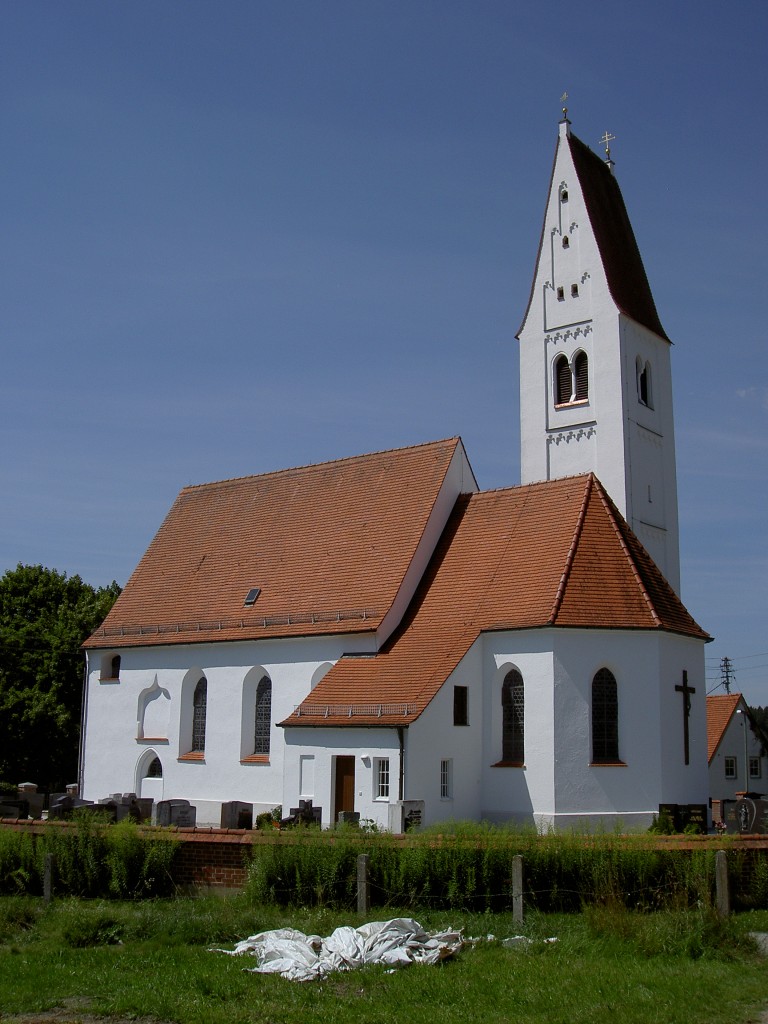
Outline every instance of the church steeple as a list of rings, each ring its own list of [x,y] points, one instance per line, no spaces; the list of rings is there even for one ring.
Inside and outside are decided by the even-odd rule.
[[[661,324],[608,151],[606,162],[574,135],[564,107],[551,178],[543,228],[530,298],[520,332],[521,483],[594,471],[673,587],[679,591],[679,549],[669,340]],[[607,147],[612,138],[607,132],[602,141]]]

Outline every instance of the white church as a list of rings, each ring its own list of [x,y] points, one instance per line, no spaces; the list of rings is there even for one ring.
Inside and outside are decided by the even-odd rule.
[[[80,783],[82,796],[95,801],[117,791],[192,802],[199,823],[219,824],[222,801],[245,801],[258,812],[310,801],[327,827],[351,812],[397,832],[413,810],[426,825],[449,819],[530,822],[540,827],[647,827],[661,804],[707,804],[708,786],[704,646],[709,638],[681,604],[670,354],[610,159],[598,156],[572,134],[567,116],[561,122],[529,304],[519,333],[522,484],[508,489],[480,491],[460,438],[183,489],[103,625],[88,640]]]

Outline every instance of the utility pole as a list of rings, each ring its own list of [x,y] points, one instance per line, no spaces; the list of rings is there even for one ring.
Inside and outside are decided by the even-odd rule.
[[[721,685],[725,687],[726,694],[730,694],[731,690],[731,685],[735,680],[735,675],[730,658],[726,656],[722,658],[720,663],[721,677]]]

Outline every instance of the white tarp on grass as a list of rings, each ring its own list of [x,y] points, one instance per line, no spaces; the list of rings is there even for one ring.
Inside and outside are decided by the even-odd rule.
[[[258,965],[245,969],[259,973],[277,973],[291,980],[306,981],[318,979],[333,971],[351,970],[370,964],[383,964],[393,968],[413,964],[434,964],[454,955],[466,943],[460,932],[451,931],[428,933],[413,919],[399,918],[386,921],[372,922],[357,928],[347,926],[339,927],[328,937],[308,935],[293,929],[280,929],[259,933],[238,942],[233,950],[216,950],[234,956],[249,955],[256,958]]]

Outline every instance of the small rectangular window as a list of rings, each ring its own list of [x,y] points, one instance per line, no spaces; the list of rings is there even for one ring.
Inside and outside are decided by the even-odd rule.
[[[451,799],[452,795],[452,763],[450,759],[443,759],[440,763],[440,795],[441,799]]]
[[[749,757],[749,777],[753,779],[761,777],[761,762],[760,757]]]
[[[454,726],[465,726],[469,724],[468,719],[468,688],[465,686],[454,686]]]
[[[390,777],[389,758],[376,758],[375,783],[375,798],[384,800],[389,798],[390,786]]]
[[[736,757],[730,757],[728,756],[724,758],[725,779],[737,779],[737,764]]]

